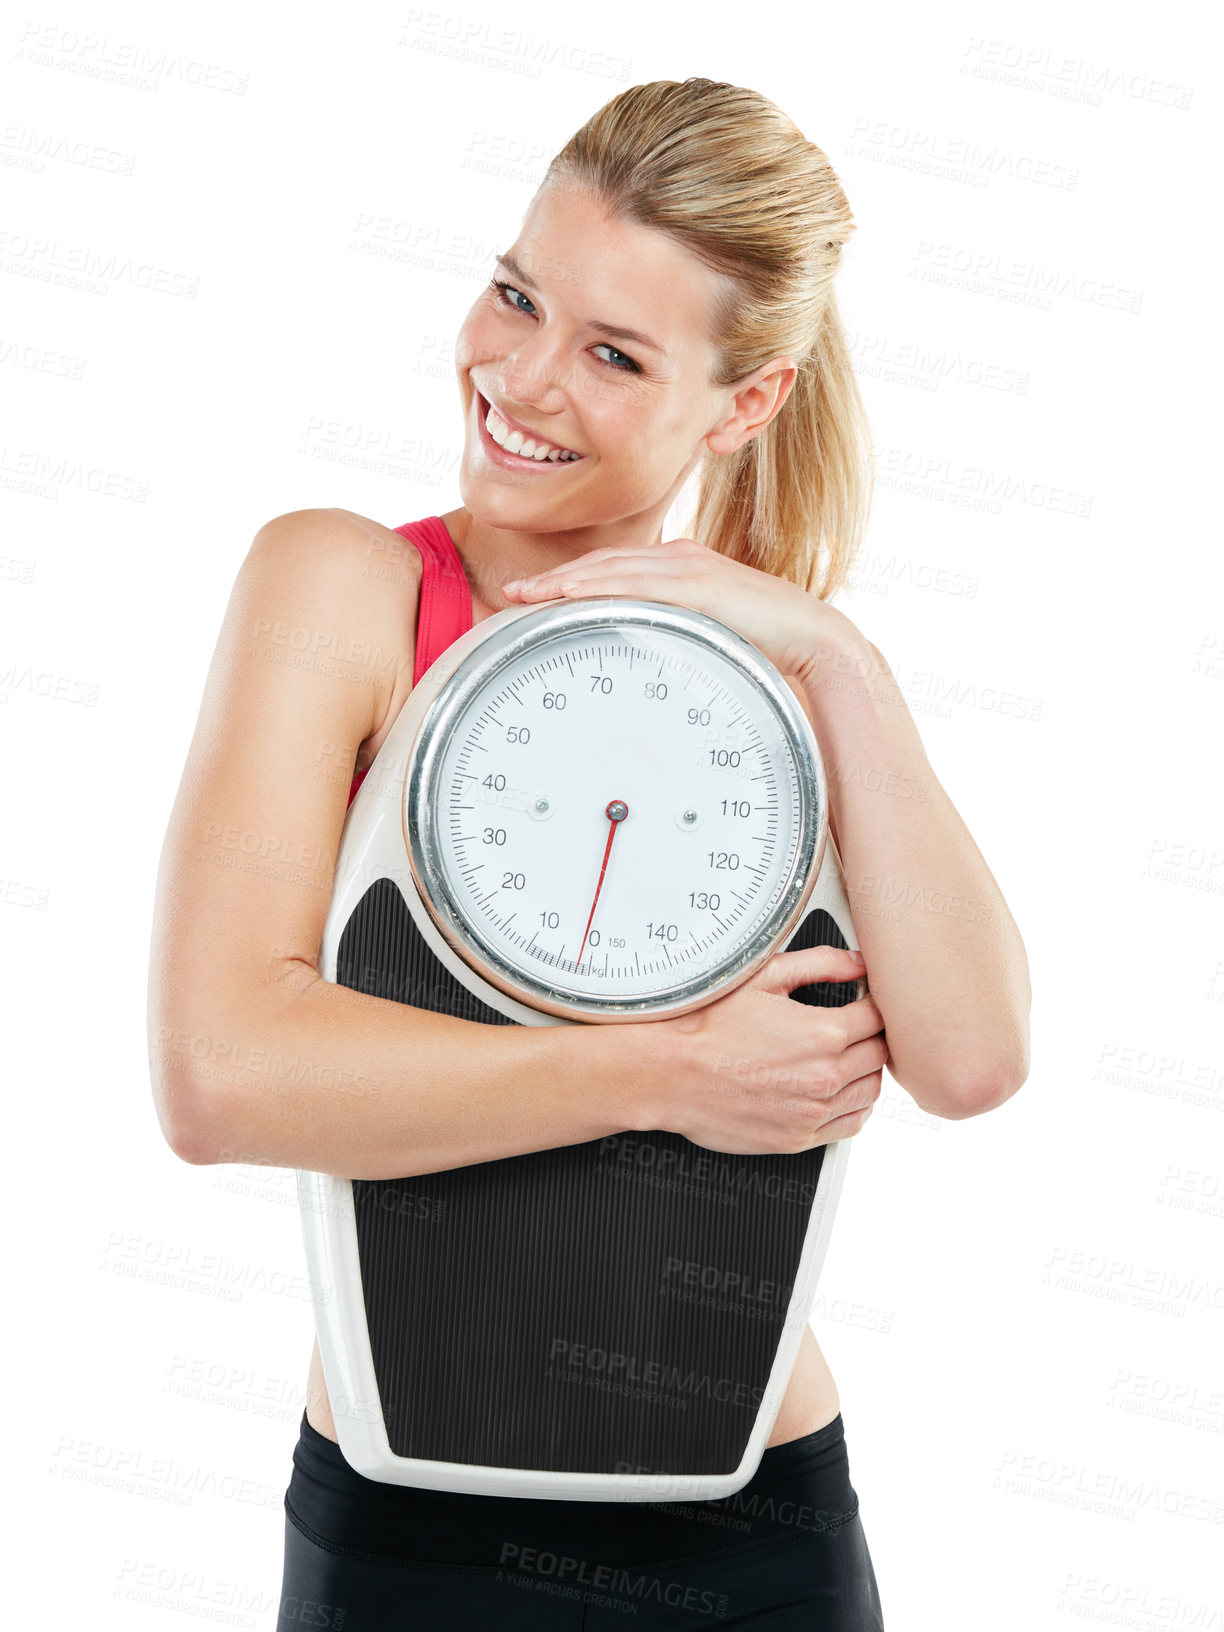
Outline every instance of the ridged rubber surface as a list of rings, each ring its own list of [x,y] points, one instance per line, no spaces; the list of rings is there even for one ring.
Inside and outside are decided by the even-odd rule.
[[[700,1148],[678,1134],[642,1132],[396,1180],[352,1181],[359,1252],[371,1349],[391,1448],[396,1455],[504,1467],[592,1472],[726,1473],[741,1461],[778,1345],[826,1147],[783,1156],[725,1155]],[[489,1024],[515,1024],[464,989],[425,944],[396,884],[384,878],[371,886],[347,924],[338,951],[337,983],[380,997]],[[786,949],[846,944],[830,915],[817,908],[802,920]],[[854,981],[795,988],[798,1001],[833,1007],[855,999]]]

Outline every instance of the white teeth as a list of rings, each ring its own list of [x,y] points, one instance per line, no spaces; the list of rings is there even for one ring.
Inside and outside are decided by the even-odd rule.
[[[506,451],[526,459],[555,462],[573,462],[583,456],[543,441],[537,441],[530,438],[524,439],[523,434],[517,430],[511,431],[495,410],[490,406],[485,423],[491,437]]]

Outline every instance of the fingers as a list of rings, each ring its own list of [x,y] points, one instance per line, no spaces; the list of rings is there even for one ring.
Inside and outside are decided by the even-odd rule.
[[[879,1095],[888,1048],[883,1032],[877,1032],[861,1040],[849,1044],[840,1057],[837,1066],[847,1079],[839,1093],[848,1096],[853,1101],[857,1093],[865,1092],[870,1085],[873,1099]]]
[[[855,1135],[862,1129],[871,1115],[881,1090],[881,1073],[877,1071],[847,1084],[834,1098],[842,1105],[835,1115],[828,1116],[818,1127],[798,1130],[795,1135],[795,1142],[785,1147],[788,1153],[808,1150],[819,1144],[826,1144]]]
[[[838,1114],[854,1114],[858,1112],[868,1114],[882,1093],[882,1067],[874,1062],[877,1057],[873,1041],[859,1046],[871,1051],[861,1058],[857,1058],[857,1048],[847,1052],[846,1059],[847,1069],[861,1070],[862,1074],[849,1081],[836,1097],[841,1103]]]
[[[794,987],[825,981],[838,983],[853,981],[866,976],[865,964],[860,953],[852,949],[818,946],[799,951],[774,954],[747,984],[771,992],[789,994]],[[815,1007],[808,1010],[813,1023],[828,1031],[835,1027],[842,1046],[847,1047],[883,1033],[884,1017],[872,994],[868,994],[836,1007]]]
[[[677,570],[677,564],[692,558],[690,549],[677,550],[666,544],[609,546],[588,552],[564,563],[527,578],[512,580],[503,589],[535,590],[543,586],[551,587],[561,581],[579,583],[603,578],[616,562],[631,562],[636,569],[682,577],[683,569]],[[689,541],[677,541],[685,545]]]
[[[797,951],[775,953],[753,977],[756,984],[768,990],[789,993],[794,987],[822,981],[843,982],[866,976],[866,966],[860,951],[829,946],[815,946]]]
[[[826,1144],[836,1142],[841,1139],[851,1137],[861,1131],[870,1116],[873,1107],[869,1106],[862,1110],[846,1113],[825,1124],[820,1131],[821,1135],[819,1142]]]
[[[882,1073],[877,1070],[848,1083],[836,1098],[844,1101],[845,1107],[824,1124],[821,1131],[829,1134],[829,1140],[850,1136],[860,1131],[869,1118],[880,1095],[882,1084]]]

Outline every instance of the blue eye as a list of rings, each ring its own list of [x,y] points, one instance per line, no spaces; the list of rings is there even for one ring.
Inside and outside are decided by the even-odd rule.
[[[523,311],[523,307],[515,305],[514,301],[507,297],[516,295],[527,301],[528,307],[532,304],[527,296],[504,281],[494,278],[491,285],[498,290],[503,304],[510,305],[513,309]]]
[[[500,302],[515,311],[522,312],[526,315],[535,315],[533,304],[527,296],[506,281],[495,278],[490,279],[490,286],[497,291]],[[623,360],[623,363],[608,362],[608,366],[622,372],[641,372],[639,365],[627,354],[606,342],[601,342],[595,349],[605,349]],[[516,303],[519,299],[526,301],[526,307]]]
[[[599,345],[610,351],[615,352],[617,356],[624,358],[626,363],[630,364],[630,370],[637,371],[637,366],[633,359],[629,358],[626,354],[620,351],[609,343],[604,342]],[[621,365],[613,365],[618,367]]]

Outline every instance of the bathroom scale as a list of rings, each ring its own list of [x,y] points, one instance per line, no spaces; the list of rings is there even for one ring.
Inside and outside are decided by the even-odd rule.
[[[679,1016],[730,992],[779,950],[857,946],[828,812],[826,778],[812,725],[783,676],[758,648],[721,622],[687,607],[611,596],[507,608],[467,629],[420,677],[351,803],[342,832],[318,967],[323,978],[368,994],[490,1025],[620,1024]],[[714,1500],[744,1487],[759,1465],[810,1315],[849,1152],[847,1138],[794,1154],[741,1155],[710,1151],[671,1131],[627,1130],[607,1138],[400,1178],[365,1180],[299,1171],[300,1212],[323,1367],[341,1452],[353,1468],[375,1481],[458,1492],[579,1500]],[[833,1007],[864,995],[864,979],[795,987],[791,999]]]

